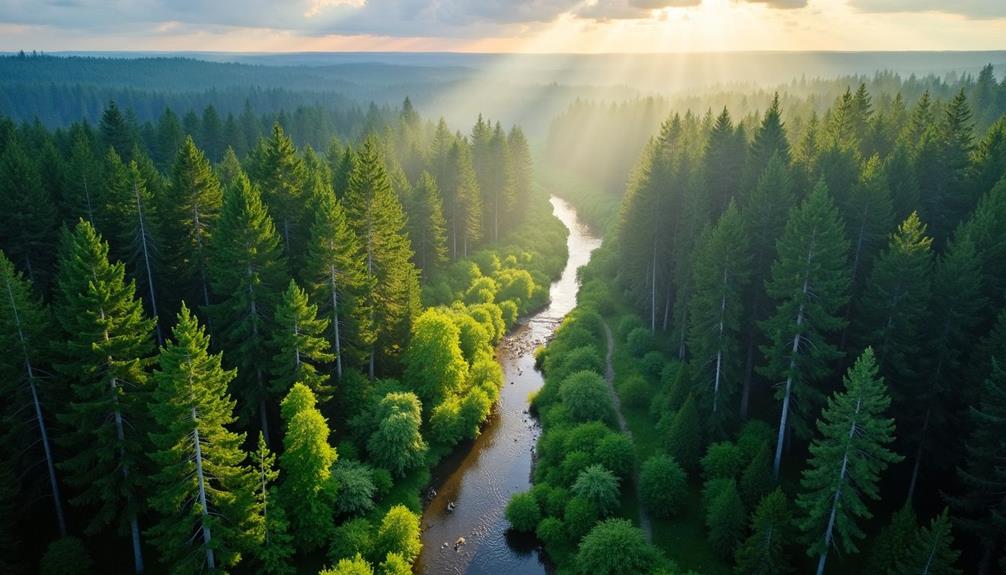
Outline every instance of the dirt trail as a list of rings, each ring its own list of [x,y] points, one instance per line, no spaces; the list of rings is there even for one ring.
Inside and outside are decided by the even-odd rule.
[[[631,439],[632,434],[627,425],[621,409],[620,399],[614,388],[614,379],[615,373],[613,365],[614,339],[610,328],[607,322],[603,322],[607,343],[605,378],[615,409],[620,430]],[[650,519],[644,504],[641,499],[641,495],[638,469],[634,469],[632,479],[639,501],[639,527],[644,531],[647,541],[652,543],[652,527]]]

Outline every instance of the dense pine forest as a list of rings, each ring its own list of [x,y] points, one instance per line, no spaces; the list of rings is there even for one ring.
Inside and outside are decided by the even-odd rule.
[[[537,359],[547,383],[531,402],[543,425],[531,491],[513,496],[506,512],[513,529],[535,534],[563,573],[737,573],[991,574],[1006,571],[1006,443],[1006,115],[1006,89],[988,65],[977,78],[906,80],[880,76],[868,82],[820,82],[814,90],[725,94],[678,107],[656,99],[614,105],[578,103],[552,125],[550,157],[559,161],[564,149],[575,149],[600,163],[624,161],[610,151],[626,142],[574,138],[578,127],[607,134],[618,123],[633,137],[647,138],[616,209],[610,186],[568,186],[566,194],[607,231],[604,245],[583,272],[578,306]],[[587,160],[588,181],[598,164]]]
[[[400,109],[333,117],[318,110],[258,111],[246,100],[241,116],[222,119],[212,106],[180,118],[169,108],[143,124],[131,110],[108,101],[96,126],[83,120],[52,131],[39,122],[0,121],[0,247],[3,434],[0,494],[0,570],[5,573],[214,572],[278,573],[355,572],[408,573],[419,552],[421,496],[433,465],[457,444],[477,436],[504,383],[492,349],[519,317],[546,303],[548,285],[565,262],[564,230],[542,194],[533,191],[530,150],[521,129],[479,119],[467,136],[420,118],[408,99]]]

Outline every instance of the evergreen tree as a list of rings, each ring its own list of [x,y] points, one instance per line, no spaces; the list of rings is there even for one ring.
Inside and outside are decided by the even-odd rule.
[[[362,254],[366,263],[367,291],[361,295],[370,315],[369,327],[374,331],[359,339],[371,342],[369,373],[373,378],[378,354],[383,358],[397,357],[408,338],[411,320],[414,315],[418,282],[411,260],[412,252],[405,230],[406,222],[402,207],[391,188],[376,141],[370,137],[357,155],[346,198],[347,216],[360,241]]]
[[[283,508],[278,502],[278,493],[274,484],[279,474],[275,467],[276,456],[270,451],[263,435],[260,433],[256,451],[251,454],[257,478],[255,489],[256,512],[261,518],[261,530],[256,534],[254,554],[261,564],[262,572],[272,575],[292,575],[296,572],[292,559],[294,552],[292,536],[288,533],[289,523]]]
[[[509,199],[511,203],[508,208],[509,214],[509,226],[513,226],[524,219],[529,204],[532,191],[533,167],[529,145],[523,132],[519,126],[513,126],[507,137],[507,144],[506,148],[509,156],[511,183],[510,183],[511,193]]]
[[[199,302],[204,306],[210,306],[209,289],[209,261],[210,240],[214,233],[222,203],[222,193],[220,185],[203,153],[198,149],[190,136],[185,139],[177,154],[173,167],[169,195],[159,211],[163,215],[168,257],[173,269],[173,275],[181,291],[182,299]]]
[[[963,572],[955,566],[961,554],[953,548],[953,537],[947,509],[945,508],[938,516],[933,519],[929,526],[919,531],[917,538],[904,555],[897,571],[898,575],[959,575]]]
[[[813,385],[830,372],[829,362],[840,356],[838,350],[826,339],[828,334],[841,329],[844,323],[836,313],[846,302],[849,283],[847,263],[848,244],[841,221],[822,181],[804,202],[792,210],[784,232],[777,244],[778,255],[765,288],[777,306],[772,316],[761,325],[770,343],[761,349],[769,361],[762,371],[764,375],[776,381],[785,381],[776,394],[782,405],[773,470],[778,479],[784,442],[791,425],[798,433],[805,434],[822,395]],[[790,405],[795,400],[795,411]],[[790,421],[791,411],[795,417]]]
[[[917,396],[908,386],[917,380],[918,373],[913,366],[917,361],[918,345],[930,297],[930,278],[932,270],[931,238],[926,236],[926,227],[914,211],[891,237],[888,247],[876,260],[862,302],[862,310],[859,318],[861,347],[873,346],[877,352],[880,370],[891,385],[898,413],[909,406],[902,404]]]
[[[886,177],[895,219],[902,220],[919,207],[919,183],[909,147],[903,143],[899,143],[887,158],[884,167]]]
[[[791,176],[782,155],[776,154],[771,157],[755,188],[741,206],[749,244],[751,274],[745,297],[746,315],[746,353],[741,400],[741,419],[747,418],[755,356],[760,335],[758,325],[767,318],[772,307],[765,286],[772,264],[776,256],[776,242],[785,229],[789,208],[796,203]]]
[[[708,539],[710,544],[715,551],[729,556],[733,554],[744,532],[747,515],[737,489],[736,482],[732,479],[719,479],[723,484],[709,502],[705,520],[708,531]]]
[[[760,124],[755,132],[746,157],[744,185],[744,194],[755,188],[761,176],[774,156],[778,155],[783,167],[789,166],[790,158],[790,149],[784,122],[781,119],[780,94],[776,93]]]
[[[400,477],[408,470],[423,463],[428,448],[420,433],[422,408],[418,398],[413,393],[389,393],[380,400],[374,419],[376,426],[367,443],[367,449],[372,461]]]
[[[892,514],[890,524],[884,527],[874,539],[868,564],[868,572],[880,575],[891,575],[897,573],[898,566],[906,559],[909,552],[918,535],[919,528],[914,510],[907,502],[902,508]]]
[[[156,131],[156,140],[153,145],[151,152],[158,167],[166,172],[170,169],[179,149],[183,143],[185,136],[177,116],[170,108],[166,108],[158,120]]]
[[[697,403],[693,395],[689,394],[681,407],[671,420],[665,440],[665,446],[668,452],[685,469],[690,472],[694,472],[697,468],[703,449],[700,418],[698,412]]]
[[[69,483],[78,488],[78,495],[71,500],[75,504],[96,506],[87,531],[94,532],[115,521],[129,526],[132,535],[135,570],[142,573],[143,563],[137,514],[140,510],[141,463],[147,444],[141,432],[145,423],[144,408],[147,392],[147,375],[144,368],[152,351],[151,336],[154,322],[144,317],[142,303],[136,296],[134,282],[125,282],[125,267],[121,262],[111,263],[108,259],[109,248],[89,223],[82,221],[71,231],[64,232],[60,247],[55,310],[64,334],[57,371],[68,381],[71,395],[65,412],[59,415],[64,428],[61,440],[69,456],[61,466]]]
[[[262,191],[263,198],[271,213],[276,219],[283,241],[285,251],[291,259],[291,264],[296,265],[295,260],[303,251],[302,230],[298,227],[304,208],[304,191],[307,175],[305,167],[292,141],[285,133],[282,126],[278,122],[273,125],[271,138],[266,141],[263,152],[252,174]]]
[[[738,575],[781,575],[792,571],[792,566],[787,556],[786,549],[789,542],[792,519],[789,503],[785,494],[781,489],[776,489],[761,500],[751,517],[751,534],[737,549],[735,558],[736,564],[734,571]]]
[[[63,222],[73,226],[80,218],[95,224],[96,212],[101,205],[100,164],[95,157],[89,140],[83,133],[77,133],[74,139],[64,173],[63,194],[59,201]]]
[[[249,183],[247,178],[241,178],[238,183],[226,191],[217,229],[213,237],[211,279],[214,292],[227,296],[212,308],[215,328],[229,351],[229,359],[238,369],[239,402],[245,415],[258,410],[261,429],[269,442],[267,402],[271,394],[266,379],[267,365],[263,359],[272,356],[268,341],[273,309],[285,282],[285,266],[275,229],[256,188]]]
[[[931,465],[933,460],[924,455],[935,445],[942,447],[939,453],[948,455],[957,449],[957,439],[945,433],[949,399],[954,395],[953,383],[963,378],[962,359],[973,344],[973,330],[981,320],[981,312],[985,307],[985,299],[982,295],[980,261],[970,238],[964,237],[949,242],[944,253],[937,259],[934,269],[926,329],[923,341],[925,371],[921,389],[914,390],[915,400],[926,409],[923,413],[906,413],[910,438],[916,441],[912,475],[909,483],[907,499],[912,500],[920,470],[924,464]],[[921,424],[917,419],[920,414],[922,418]]]
[[[333,500],[335,487],[330,480],[332,466],[338,457],[335,449],[328,442],[329,432],[328,423],[317,408],[314,395],[306,385],[296,383],[282,403],[282,411],[286,429],[284,440],[284,451],[280,458],[280,464],[284,477],[279,489],[285,508],[289,513],[295,541],[300,549],[307,551],[317,549],[328,541],[334,526],[333,520],[334,512]]]
[[[694,295],[691,300],[689,344],[695,368],[690,371],[697,379],[699,396],[707,416],[707,423],[716,435],[722,431],[727,420],[732,417],[732,399],[738,388],[742,363],[739,340],[743,310],[743,293],[750,274],[750,259],[744,226],[735,204],[731,202],[717,224],[699,241],[694,268]]]
[[[844,389],[831,397],[818,422],[819,437],[811,444],[809,466],[803,473],[797,505],[803,514],[797,523],[809,541],[808,555],[819,557],[817,574],[823,574],[830,547],[836,546],[846,553],[858,552],[856,541],[864,536],[856,520],[871,518],[866,501],[879,499],[878,486],[880,475],[889,464],[899,461],[901,457],[889,450],[888,446],[894,439],[894,421],[883,416],[890,402],[882,377],[878,376],[878,369],[873,349],[867,348],[843,378]]]
[[[110,101],[102,114],[99,127],[104,148],[112,148],[122,158],[129,160],[134,145],[135,137],[133,132],[134,128],[127,117],[121,112],[114,101]]]
[[[274,378],[271,385],[275,394],[284,395],[296,383],[301,383],[312,389],[321,402],[325,402],[333,394],[329,381],[329,374],[320,368],[336,359],[328,350],[330,346],[324,335],[327,331],[330,320],[318,317],[318,306],[310,304],[306,293],[292,280],[275,311],[275,328],[273,332],[271,346],[275,353],[272,371]]]
[[[341,379],[343,374],[344,341],[347,327],[351,337],[363,337],[357,345],[366,344],[370,331],[366,302],[360,298],[374,280],[366,274],[366,261],[361,254],[359,241],[348,222],[345,210],[334,194],[322,192],[314,208],[314,222],[311,227],[303,278],[313,302],[317,305],[320,314],[330,319],[332,352],[335,358],[337,378]]]
[[[979,405],[971,407],[971,431],[965,446],[966,456],[964,466],[958,469],[958,476],[964,491],[950,498],[960,526],[977,539],[982,551],[978,572],[984,575],[993,572],[994,554],[1006,537],[1006,468],[1001,464],[1006,450],[1002,438],[1006,436],[1006,371],[1003,367],[1006,357],[993,357],[991,373],[984,382]]]
[[[842,207],[843,217],[852,240],[852,260],[850,276],[853,294],[857,294],[861,291],[867,264],[872,261],[874,256],[893,226],[893,219],[890,192],[881,162],[875,155],[865,164],[858,183],[851,188],[848,198]]]
[[[66,525],[49,432],[41,398],[42,374],[39,364],[47,346],[46,338],[51,336],[50,319],[41,301],[33,292],[31,283],[22,276],[6,256],[0,251],[0,348],[9,351],[0,365],[0,392],[9,402],[13,413],[0,413],[12,434],[17,431],[16,421],[24,419],[13,415],[27,406],[38,438],[32,440],[41,444],[60,537],[66,537]]]
[[[708,137],[704,158],[705,188],[713,207],[713,215],[723,213],[731,198],[738,192],[745,160],[746,144],[741,130],[735,129],[728,110],[724,107],[717,119]]]
[[[443,213],[443,204],[436,182],[430,174],[424,171],[420,176],[412,195],[408,211],[408,234],[415,252],[415,264],[428,275],[441,269],[447,260],[446,225]]]
[[[44,291],[50,278],[57,215],[53,198],[48,197],[47,191],[42,184],[37,167],[24,146],[17,139],[11,139],[0,153],[0,205],[4,205],[4,213],[0,221],[0,246],[11,260],[27,273],[28,279]]]
[[[444,201],[446,209],[447,233],[452,259],[467,257],[469,243],[474,244],[481,236],[481,208],[482,204],[481,193],[473,164],[471,149],[465,140],[457,139],[453,143],[448,156],[445,178],[437,181],[444,195]]]
[[[236,372],[223,369],[220,354],[209,354],[210,337],[183,303],[169,342],[162,348],[153,377],[156,384],[149,409],[157,428],[149,436],[155,448],[150,457],[157,470],[151,477],[151,507],[160,514],[158,521],[148,531],[165,565],[171,573],[222,573],[239,563],[242,550],[250,549],[260,519],[255,513],[254,489],[258,481],[254,470],[243,466],[246,454],[240,449],[245,437],[228,429],[235,422],[233,401],[226,390]]]

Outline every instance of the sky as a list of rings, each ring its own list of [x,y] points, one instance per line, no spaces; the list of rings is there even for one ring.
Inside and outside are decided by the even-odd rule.
[[[514,53],[616,53],[827,50],[850,51],[881,50],[989,50],[1006,48],[1006,0],[286,0],[0,0],[0,51],[26,50],[61,51],[72,50],[282,52],[335,51],[445,51]]]

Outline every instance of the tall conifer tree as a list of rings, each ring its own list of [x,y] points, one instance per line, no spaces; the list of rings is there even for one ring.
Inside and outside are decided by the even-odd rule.
[[[322,402],[330,398],[332,390],[325,364],[331,363],[335,358],[325,337],[330,320],[318,316],[318,306],[311,304],[305,291],[296,284],[292,279],[275,310],[275,326],[272,337],[271,347],[275,352],[272,371],[272,381],[273,393],[284,396],[294,383],[300,382],[309,387]]]

